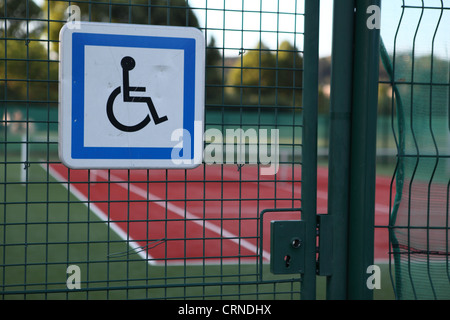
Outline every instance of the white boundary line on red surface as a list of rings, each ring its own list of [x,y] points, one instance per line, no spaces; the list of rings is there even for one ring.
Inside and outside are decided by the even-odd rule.
[[[121,187],[134,193],[142,198],[152,200],[156,204],[169,211],[202,227],[217,234],[223,238],[231,241],[244,248],[257,254],[259,253],[259,247],[244,239],[241,239],[236,235],[210,222],[203,220],[198,216],[184,209],[180,208],[169,202],[151,193],[124,180],[119,177],[112,174],[107,174],[102,170],[92,170],[91,174],[95,175],[115,183]],[[263,251],[263,258],[270,260],[270,253]]]
[[[133,249],[133,253],[137,253],[143,260],[148,262],[151,265],[157,265],[155,258],[148,254],[146,251],[142,250],[142,246],[137,243],[134,239],[125,232],[115,223],[109,220],[107,215],[96,205],[93,203],[88,204],[88,199],[79,191],[73,185],[69,190],[68,184],[66,179],[62,176],[54,169],[50,165],[48,168],[50,175],[58,181],[77,198],[84,204],[99,218],[103,221],[122,239],[127,241],[128,245]],[[42,166],[45,171],[47,171],[46,167]]]
[[[375,202],[375,211],[380,214],[389,215],[389,206]],[[321,190],[317,189],[316,191],[317,197],[324,200],[328,200],[328,190],[326,191]],[[292,188],[287,186],[281,182],[277,182],[277,187],[283,190],[288,192],[292,192]],[[242,181],[246,183],[251,183],[264,185],[264,183],[269,182],[276,182],[274,181],[269,181],[262,179],[258,182],[252,181]],[[235,178],[235,175],[232,173],[224,171],[223,172],[223,176],[229,178]],[[324,177],[328,173],[320,172],[318,170],[318,176]],[[283,170],[287,168],[280,165],[279,174],[282,174]],[[298,189],[294,192],[300,194],[300,190]],[[300,181],[294,181],[300,183]],[[267,175],[266,178],[267,180]]]
[[[104,170],[91,170],[91,175],[95,180],[96,176],[106,180],[111,179],[116,181],[111,181],[119,186],[132,192],[141,197],[147,199],[147,195],[154,203],[168,210],[185,219],[190,220],[194,223],[215,233],[223,238],[231,241],[248,250],[258,254],[260,249],[248,241],[240,238],[238,236],[207,221],[202,220],[201,218],[191,212],[178,207],[171,203],[151,193],[149,193],[145,190],[127,182],[119,177],[112,174],[108,175]],[[107,215],[96,205],[93,203],[88,204],[88,200],[81,192],[77,190],[75,186],[71,186],[70,192],[92,210],[94,214],[107,224],[118,236],[127,241],[129,245],[142,259],[147,261],[151,265],[164,265],[164,263],[158,262],[145,250],[129,235],[120,228],[116,223],[109,220]],[[49,173],[57,180],[69,191],[67,180],[49,165]],[[263,258],[269,260],[270,258],[270,253],[263,250]],[[388,209],[388,206],[380,205],[384,208],[376,208],[376,211],[386,213],[383,209]],[[384,263],[383,259],[379,259],[378,263]],[[41,167],[47,172],[46,166]]]

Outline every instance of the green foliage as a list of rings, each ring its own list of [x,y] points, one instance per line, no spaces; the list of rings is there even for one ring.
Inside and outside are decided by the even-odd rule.
[[[0,2],[0,19],[9,19],[0,25],[0,31],[3,37],[24,39],[25,38],[33,38],[42,32],[42,27],[31,26],[27,25],[26,19],[32,19],[41,18],[41,10],[39,6],[31,0],[27,1],[11,0],[4,0]]]
[[[5,23],[0,25],[0,32],[6,39],[0,47],[0,59],[4,59],[4,63],[0,64],[0,73],[5,81],[0,82],[0,92],[2,100],[36,101],[58,101],[58,67],[57,54],[59,50],[58,42],[60,30],[67,20],[68,16],[67,10],[70,3],[66,1],[45,1],[42,8],[32,1],[8,0],[0,4],[0,11],[3,18],[9,18]],[[166,25],[186,26],[199,27],[198,20],[188,5],[185,0],[153,0],[149,6],[148,0],[140,0],[134,1],[132,6],[121,0],[103,0],[92,3],[74,2],[80,9],[82,21]],[[206,73],[207,83],[221,84],[221,78],[217,68],[208,68]],[[207,65],[216,65],[221,58],[219,51],[212,49],[207,49]],[[210,100],[218,96],[217,88],[209,88],[206,96]],[[33,20],[37,19],[49,19],[48,24]],[[210,46],[215,47],[213,41]]]
[[[43,30],[43,25],[31,20],[43,17],[41,8],[32,1],[25,1],[9,0],[0,4],[0,11],[3,18],[10,18],[0,25],[0,33],[5,38],[0,45],[0,58],[4,61],[0,65],[0,71],[1,77],[6,80],[0,81],[0,92],[2,100],[13,100],[28,101],[32,100],[53,101],[57,100],[57,82],[58,75],[57,62],[51,62],[48,51],[39,38]]]
[[[122,0],[98,0],[93,3],[85,3],[79,2],[73,3],[80,8],[81,17],[81,21],[142,24],[163,25],[185,26],[200,27],[196,17],[185,0],[154,0],[150,2],[147,0],[134,0],[132,6]],[[47,1],[44,5],[43,11],[50,13],[48,18],[52,21],[49,24],[48,34],[51,40],[58,40],[59,36],[59,30],[61,29],[68,17],[67,10],[69,3],[66,1]],[[56,44],[53,49],[57,50]]]
[[[229,94],[236,95],[241,94],[244,104],[280,105],[297,106],[301,106],[301,97],[302,77],[303,59],[296,48],[286,41],[284,41],[277,50],[271,50],[262,43],[259,43],[255,49],[250,50],[242,56],[240,60],[233,66],[228,78]]]
[[[0,82],[0,89],[4,100],[36,101],[58,101],[58,64],[57,60],[59,33],[68,17],[67,9],[70,3],[66,1],[45,1],[42,9],[31,0],[27,2],[8,0],[0,6],[0,11],[7,17],[15,17],[0,27],[0,31],[8,38],[0,49],[0,58],[7,60],[0,66],[0,71],[6,81]],[[276,50],[272,50],[260,43],[258,47],[243,54],[230,72],[226,72],[223,68],[224,61],[212,37],[207,47],[206,56],[206,105],[220,105],[224,103],[242,103],[252,105],[274,105],[301,106],[301,94],[303,59],[296,48],[286,41]],[[185,0],[135,0],[132,6],[121,0],[100,0],[93,2],[78,2],[72,3],[80,7],[81,21],[187,26],[199,27],[199,23],[193,11]],[[46,23],[35,21],[37,19],[49,19]],[[225,83],[230,87],[226,90],[222,90]]]
[[[220,63],[223,60],[219,51],[216,47],[215,40],[216,39],[212,38],[206,50],[206,69],[205,73],[206,91],[206,104],[218,104],[222,103],[223,99],[222,80],[224,75]]]
[[[0,46],[0,58],[8,60],[4,63],[0,63],[0,72],[1,76],[9,81],[0,81],[0,92],[2,99],[28,101],[57,101],[58,89],[57,81],[58,79],[58,66],[57,62],[50,62],[47,49],[38,41],[16,40],[7,40],[6,46]]]

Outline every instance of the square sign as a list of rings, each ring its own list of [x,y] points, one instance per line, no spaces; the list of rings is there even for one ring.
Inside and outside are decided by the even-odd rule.
[[[102,168],[106,169],[161,168],[193,168],[201,164],[203,151],[205,54],[204,36],[197,28],[181,27],[81,22],[78,28],[63,27],[60,33],[60,97],[59,128],[59,153],[61,161],[68,167],[78,169]]]

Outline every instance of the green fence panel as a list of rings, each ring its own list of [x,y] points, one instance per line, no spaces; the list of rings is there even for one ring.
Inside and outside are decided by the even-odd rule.
[[[282,299],[315,298],[315,202],[302,198],[306,195],[315,199],[317,128],[318,1],[197,1],[171,0],[7,1],[0,1],[0,296],[4,299]],[[61,164],[58,157],[58,104],[59,32],[64,23],[76,23],[77,18],[82,21],[189,26],[197,27],[203,32],[206,42],[206,111],[205,158],[202,165],[192,170],[71,170]],[[308,235],[311,239],[307,271],[293,275],[274,275],[269,272],[270,240],[270,220],[301,219],[309,221]],[[238,137],[226,134],[256,134],[256,139],[238,143]],[[230,143],[234,151],[223,149],[223,155],[215,145]],[[266,214],[260,229],[261,213],[266,209],[275,210]],[[236,154],[241,146],[244,150],[241,159]],[[266,171],[272,164],[276,171],[271,174]],[[232,163],[225,162],[232,155]]]
[[[448,299],[450,294],[449,259],[449,190],[450,176],[449,85],[448,24],[450,9],[447,1],[383,1],[384,10],[390,13],[390,17],[382,27],[382,34],[384,41],[381,52],[384,66],[390,79],[379,83],[384,86],[388,86],[391,93],[392,128],[397,148],[397,164],[392,186],[392,209],[389,226],[391,247],[392,277],[397,299]]]

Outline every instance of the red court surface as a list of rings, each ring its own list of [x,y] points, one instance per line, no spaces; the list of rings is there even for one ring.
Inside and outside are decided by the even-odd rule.
[[[280,166],[276,183],[273,176],[259,176],[256,167],[246,166],[237,171],[237,165],[206,165],[188,171],[182,170],[70,170],[59,164],[54,164],[49,167],[51,175],[66,186],[70,181],[70,191],[78,198],[89,205],[90,209],[123,238],[129,241],[131,247],[152,264],[209,263],[238,263],[254,262],[259,256],[259,216],[264,209],[281,208],[299,208],[301,204],[301,182],[292,182],[292,175],[299,180],[301,167]],[[376,225],[388,225],[390,178],[378,177],[376,189]],[[263,262],[268,262],[270,255],[270,220],[279,220],[300,219],[300,213],[296,211],[288,212],[265,213],[263,217]],[[377,228],[375,236],[375,262],[380,263],[388,260],[388,228]],[[318,168],[317,213],[327,213],[327,168]]]

